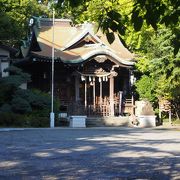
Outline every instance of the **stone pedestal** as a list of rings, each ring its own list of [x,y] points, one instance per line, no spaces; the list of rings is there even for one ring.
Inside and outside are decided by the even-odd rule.
[[[153,116],[147,115],[141,115],[139,116],[138,117],[138,121],[139,123],[138,127],[155,127],[156,125],[156,116],[151,115]]]
[[[86,120],[87,116],[70,116],[70,127],[86,127]]]
[[[155,127],[156,125],[156,117],[152,106],[150,102],[148,101],[136,101],[135,105],[136,105],[135,113],[136,117],[136,122],[138,127]]]

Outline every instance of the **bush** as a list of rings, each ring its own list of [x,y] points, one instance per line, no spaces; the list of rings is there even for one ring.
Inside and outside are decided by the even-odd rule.
[[[28,127],[49,127],[50,121],[49,123],[49,118],[48,117],[36,116],[32,116],[32,115],[28,117],[27,123]]]
[[[16,91],[15,92],[13,96],[15,99],[15,97],[19,97],[26,100],[30,105],[33,110],[40,110],[49,108],[50,110],[51,104],[51,98],[49,94],[42,92],[38,90],[32,89],[34,90],[27,90],[19,89]]]
[[[140,80],[139,80],[135,83],[136,89],[136,90],[138,93],[140,97],[140,99],[145,99],[151,101],[149,102],[153,102],[155,99],[154,84],[154,79],[153,79],[150,77],[146,75],[143,75]]]
[[[0,126],[7,127],[24,127],[26,123],[25,118],[25,116],[18,114],[17,114],[10,112],[1,112],[0,115]]]
[[[51,106],[51,97],[49,94],[41,92],[40,90],[28,90],[20,89],[19,86],[23,83],[29,82],[30,80],[30,75],[26,73],[23,73],[23,71],[16,67],[12,66],[7,69],[7,72],[11,73],[10,74],[10,76],[1,78],[0,81],[0,112],[2,116],[0,119],[1,120],[0,124],[1,126],[5,126],[34,127],[49,127],[49,114]],[[54,102],[54,112],[57,112],[59,108],[59,103],[56,99]]]
[[[11,112],[11,105],[6,103],[7,104],[3,104],[0,108],[0,112]]]
[[[0,126],[3,127],[49,127],[50,125],[50,121],[49,112],[47,113],[46,111],[44,114],[42,110],[41,113],[37,113],[37,115],[34,111],[32,114],[26,115],[24,113],[24,115],[11,112],[0,112]],[[55,124],[57,125],[58,121],[57,117],[55,120]]]
[[[29,103],[29,102],[24,99],[19,97],[15,97],[14,100],[13,98],[11,104],[13,112],[17,113],[21,113],[23,114],[28,113],[32,111],[32,109]]]

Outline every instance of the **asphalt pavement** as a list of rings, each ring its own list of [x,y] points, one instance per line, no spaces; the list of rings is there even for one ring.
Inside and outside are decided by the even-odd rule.
[[[55,179],[66,180],[72,179],[79,180],[99,180],[144,179],[161,180],[180,179],[180,130],[175,128],[131,128],[120,127],[116,128],[57,128],[53,129],[45,128],[33,129],[0,128],[0,180],[29,180],[34,179],[57,180]]]

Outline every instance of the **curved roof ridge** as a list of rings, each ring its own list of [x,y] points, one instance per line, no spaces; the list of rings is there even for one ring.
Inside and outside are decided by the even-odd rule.
[[[92,51],[90,51],[87,53],[73,60],[73,62],[70,60],[66,60],[60,59],[65,63],[80,63],[89,59],[94,56],[98,54],[101,55],[107,55],[113,58],[114,60],[115,58],[115,61],[123,65],[131,66],[135,64],[136,63],[131,61],[125,60],[123,59],[119,57],[119,56],[112,52],[108,49],[100,48],[102,49],[96,49]]]
[[[112,44],[109,43],[106,36],[105,37],[103,33],[100,29],[96,34],[96,35],[101,37],[100,39],[107,48],[108,46],[108,50],[109,49],[113,52],[117,54],[121,55],[125,54],[129,56],[129,60],[133,60],[134,58],[134,54],[129,51],[123,44],[119,38],[117,33],[114,33],[115,38],[113,42],[112,43]]]
[[[97,35],[92,32],[88,27],[84,26],[82,28],[84,27],[84,31],[83,29],[82,33],[79,34],[79,36],[77,36],[70,41],[67,45],[64,46],[66,47],[61,48],[62,51],[66,50],[76,43],[83,38],[88,34],[90,34],[98,43],[106,45],[97,37]]]

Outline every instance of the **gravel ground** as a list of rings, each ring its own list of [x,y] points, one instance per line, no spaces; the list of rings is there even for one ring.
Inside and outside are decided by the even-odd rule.
[[[72,179],[79,180],[107,180],[112,179],[116,180],[123,179],[150,179],[154,180],[158,179],[163,180],[167,180],[171,179],[176,180],[180,179],[180,129],[172,128],[165,128],[161,127],[157,128],[121,128],[84,128],[75,129],[70,128],[40,129],[0,129],[0,179],[15,180],[43,179],[48,180],[57,180],[55,179],[66,180]]]

